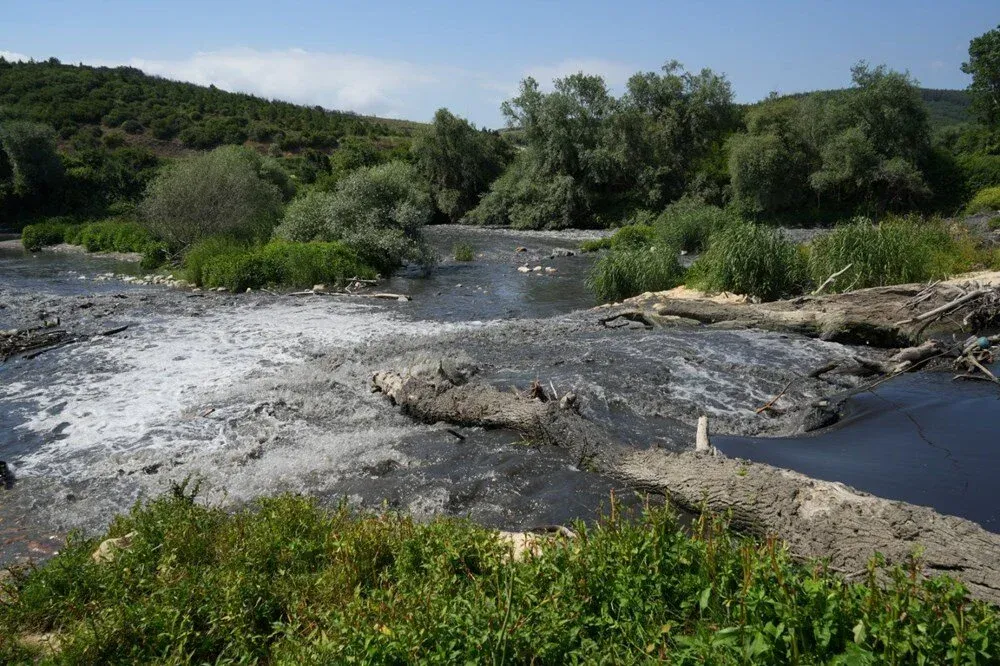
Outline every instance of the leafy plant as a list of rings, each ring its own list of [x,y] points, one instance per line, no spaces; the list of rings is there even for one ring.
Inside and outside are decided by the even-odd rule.
[[[1000,185],[986,188],[979,190],[969,203],[966,210],[967,214],[974,214],[982,212],[989,212],[1000,211]]]
[[[712,291],[725,291],[752,296],[765,300],[773,300],[790,294],[799,293],[806,278],[806,268],[801,256],[794,245],[785,240],[777,230],[753,223],[739,222],[728,226],[712,236],[708,249],[691,269],[689,282]]]
[[[630,245],[622,244],[597,261],[588,279],[588,286],[598,299],[605,301],[616,301],[649,291],[657,291],[669,289],[678,285],[683,279],[684,271],[678,262],[676,247],[664,245]]]
[[[622,516],[619,509],[593,525],[574,524],[575,540],[542,540],[534,554],[518,560],[496,533],[464,521],[439,519],[422,525],[400,515],[357,515],[342,507],[331,512],[302,496],[269,497],[236,512],[203,506],[186,486],[115,518],[106,537],[133,536],[110,562],[96,563],[90,558],[99,541],[74,536],[54,559],[38,569],[22,569],[2,585],[5,603],[0,606],[0,662],[29,663],[36,659],[69,663],[231,662],[250,663],[711,663],[715,664],[888,663],[994,663],[999,657],[1000,615],[993,606],[969,600],[963,587],[948,578],[921,579],[919,559],[906,568],[885,569],[875,558],[860,581],[848,582],[819,562],[799,563],[774,539],[758,542],[729,533],[722,521],[703,518],[692,530],[683,529],[669,509],[651,509],[637,516]],[[52,632],[59,638],[59,653],[46,655],[18,639],[28,632]]]
[[[467,243],[458,243],[453,248],[453,255],[455,260],[461,262],[470,262],[475,260],[475,250],[473,246]]]

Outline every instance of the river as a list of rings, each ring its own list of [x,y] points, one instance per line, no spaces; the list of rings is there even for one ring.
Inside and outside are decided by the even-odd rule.
[[[789,424],[754,414],[794,375],[828,360],[849,359],[860,350],[825,342],[766,332],[684,328],[648,331],[638,326],[606,329],[590,309],[595,303],[583,284],[594,257],[570,253],[586,235],[436,227],[428,235],[441,261],[429,271],[408,268],[378,288],[411,295],[409,303],[336,296],[295,297],[267,294],[204,294],[102,279],[103,273],[137,273],[135,265],[82,254],[0,252],[0,328],[20,327],[57,315],[65,325],[89,333],[128,324],[122,335],[91,338],[39,356],[0,364],[0,458],[9,464],[18,480],[0,495],[0,561],[52,552],[67,529],[100,530],[114,514],[187,478],[200,482],[202,500],[236,507],[258,496],[286,491],[311,494],[330,504],[345,500],[363,509],[401,509],[422,518],[440,514],[468,517],[488,525],[512,529],[594,518],[612,495],[636,507],[646,499],[610,478],[583,470],[565,452],[521,441],[509,433],[450,428],[413,423],[368,389],[369,374],[418,358],[468,356],[498,386],[522,388],[537,377],[558,394],[575,391],[586,416],[613,427],[636,446],[689,447],[698,413],[710,413],[716,443],[725,453],[761,460],[975,520],[991,531],[1000,528],[1000,494],[992,482],[1000,424],[996,386],[952,383],[947,375],[905,376],[849,401],[846,417],[836,426],[807,437],[774,438],[789,431]],[[806,400],[831,392],[819,380],[798,382],[790,398]],[[455,243],[471,244],[477,256],[473,262],[455,262],[450,255]],[[542,271],[518,272],[522,264]]]

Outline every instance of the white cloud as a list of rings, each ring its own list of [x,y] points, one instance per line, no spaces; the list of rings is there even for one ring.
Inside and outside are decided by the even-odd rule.
[[[374,115],[398,114],[400,108],[408,108],[413,96],[437,85],[443,73],[433,68],[402,61],[383,59],[354,54],[312,52],[296,49],[262,51],[242,48],[197,53],[187,58],[175,60],[156,60],[133,58],[125,63],[151,74],[207,86],[213,84],[225,90],[251,93],[264,97]]]
[[[575,58],[564,60],[552,65],[541,65],[529,68],[526,73],[536,79],[543,88],[551,87],[553,80],[581,72],[590,75],[601,75],[604,79],[609,88],[622,88],[630,76],[636,72],[638,68],[619,62],[595,58]]]
[[[30,60],[29,56],[15,52],[4,50],[0,50],[0,57],[8,61],[22,61],[26,62],[26,61]]]

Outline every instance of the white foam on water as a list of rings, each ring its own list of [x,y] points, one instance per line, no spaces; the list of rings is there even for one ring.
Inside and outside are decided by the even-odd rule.
[[[46,442],[34,450],[10,460],[20,476],[44,476],[80,480],[93,475],[87,462],[145,449],[154,450],[176,445],[180,435],[175,425],[214,396],[275,372],[276,368],[298,363],[321,350],[374,341],[387,336],[414,336],[443,333],[473,326],[405,321],[378,307],[321,299],[223,308],[202,316],[180,316],[134,324],[125,335],[96,339],[59,350],[55,370],[40,383],[30,387],[20,382],[0,386],[0,399],[20,403],[25,422],[17,427],[42,435]]]

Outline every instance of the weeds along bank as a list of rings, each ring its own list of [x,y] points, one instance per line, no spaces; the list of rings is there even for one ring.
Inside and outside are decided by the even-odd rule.
[[[734,537],[721,521],[704,522],[690,537],[667,509],[651,509],[638,516],[621,516],[616,509],[594,526],[577,525],[562,537],[531,536],[517,555],[512,540],[466,522],[440,519],[424,525],[396,515],[356,515],[345,509],[328,513],[306,498],[287,496],[269,499],[234,514],[196,504],[188,488],[180,488],[117,519],[107,533],[115,542],[75,539],[43,569],[19,571],[2,583],[0,657],[7,663],[257,662],[286,663],[589,663],[595,661],[697,663],[991,663],[997,660],[1000,620],[995,608],[968,600],[962,586],[944,577],[925,581],[908,569],[883,569],[876,558],[850,582],[816,562],[796,562],[780,543]]]
[[[962,272],[1000,267],[1000,254],[987,239],[978,236],[961,222],[914,216],[888,216],[878,223],[866,218],[853,218],[817,235],[811,243],[797,245],[786,239],[779,229],[743,220],[731,213],[707,204],[687,205],[675,213],[671,208],[650,223],[625,227],[609,238],[589,244],[584,250],[608,250],[595,267],[589,282],[597,297],[606,301],[618,300],[649,291],[667,290],[681,284],[706,291],[745,294],[765,301],[793,297],[820,288],[832,292],[942,279]],[[705,249],[689,269],[681,268],[678,256],[692,246]],[[692,220],[702,220],[703,239],[699,244],[685,243]]]

